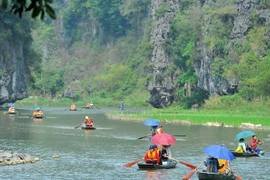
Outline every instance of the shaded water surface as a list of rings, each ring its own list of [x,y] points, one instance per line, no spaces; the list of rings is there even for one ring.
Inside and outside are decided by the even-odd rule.
[[[78,111],[74,112],[69,111],[65,111],[65,108],[43,108],[46,118],[41,120],[29,118],[32,112],[31,108],[24,109],[18,109],[22,114],[12,116],[3,114],[4,110],[0,111],[0,149],[3,150],[29,154],[40,158],[43,160],[35,163],[11,166],[6,166],[0,167],[0,179],[38,179],[42,180],[59,179],[71,180],[76,179],[139,179],[157,179],[168,180],[181,179],[192,170],[187,167],[179,163],[175,169],[158,170],[152,171],[138,170],[137,164],[127,169],[123,165],[132,161],[142,158],[151,144],[148,138],[140,140],[136,139],[150,133],[150,128],[143,125],[142,122],[134,121],[113,120],[107,119],[104,113],[113,110],[103,108]],[[201,126],[187,126],[163,123],[163,128],[164,132],[175,134],[186,134],[185,138],[177,137],[177,143],[171,147],[172,154],[173,158],[195,165],[199,165],[207,156],[203,153],[202,149],[213,144],[222,144],[231,149],[236,148],[237,142],[233,140],[235,135],[242,129],[234,128],[209,127]],[[266,153],[264,157],[238,158],[230,163],[232,168],[243,180],[257,180],[270,179],[268,176],[269,165],[270,131],[255,130],[260,140],[266,143],[261,146]],[[74,129],[74,127],[80,124],[83,120],[86,114],[92,117],[97,128],[96,130],[90,130]],[[59,155],[61,158],[53,158],[54,155]],[[197,179],[195,173],[191,179]]]

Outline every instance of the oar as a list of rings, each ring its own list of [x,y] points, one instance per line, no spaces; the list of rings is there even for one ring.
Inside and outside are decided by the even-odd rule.
[[[131,162],[124,165],[126,167],[130,167],[136,164],[141,161],[143,161],[144,158],[142,158]]]
[[[138,139],[142,139],[147,137],[151,135],[152,134],[147,134],[147,135],[137,138]]]
[[[172,136],[181,137],[186,137],[186,135],[174,135]]]
[[[77,126],[75,126],[75,130],[76,129],[81,126],[84,122],[84,121]]]
[[[228,170],[234,174],[236,178],[236,180],[242,180],[242,178],[234,173],[226,164],[224,164]]]
[[[8,112],[6,111],[4,112],[2,113],[5,114]]]
[[[202,163],[189,173],[181,180],[189,180],[187,179],[192,178],[190,177],[194,175],[193,174],[198,170],[196,169],[200,169],[198,168],[205,162],[202,162]]]
[[[168,158],[172,160],[174,160],[182,164],[187,166],[188,167],[192,169],[196,169],[197,167],[193,165],[179,160],[166,156]]]

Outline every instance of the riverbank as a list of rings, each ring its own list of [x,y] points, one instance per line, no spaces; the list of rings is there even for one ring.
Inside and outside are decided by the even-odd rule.
[[[149,110],[138,112],[130,112],[126,111],[120,112],[111,112],[106,114],[108,118],[113,119],[129,120],[138,121],[143,121],[147,119],[156,119],[163,123],[170,123],[188,125],[199,125],[221,127],[236,127],[248,129],[270,129],[270,117],[265,115],[261,115],[249,113],[249,114],[241,112],[225,111],[224,112],[218,111],[192,110],[182,110],[174,111],[170,109],[161,109],[163,110],[156,109]]]
[[[37,157],[30,156],[29,154],[21,153],[17,153],[9,151],[6,151],[0,150],[0,166],[12,165],[23,164],[30,163],[34,163],[38,161],[40,161],[41,160]]]

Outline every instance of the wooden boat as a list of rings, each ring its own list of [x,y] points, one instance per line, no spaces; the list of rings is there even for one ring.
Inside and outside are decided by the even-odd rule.
[[[43,118],[45,116],[41,114],[37,114],[32,116],[34,117],[32,118]]]
[[[87,107],[82,107],[85,109],[95,109],[93,107],[85,106]]]
[[[236,177],[233,175],[227,176],[229,175],[217,173],[210,173],[199,171],[197,171],[197,175],[199,179],[200,180],[236,180]]]
[[[89,130],[95,130],[97,128],[93,126],[85,126],[85,125],[81,127],[82,129]]]
[[[137,164],[140,170],[141,169],[168,169],[175,168],[177,163],[178,162],[173,160],[169,160],[164,162],[163,163],[162,165],[158,165],[150,163],[139,163]]]
[[[16,110],[12,110],[10,111],[6,112],[9,114],[16,114]]]
[[[260,151],[262,152],[258,154],[258,153],[244,152],[235,152],[234,150],[230,150],[233,154],[235,157],[252,157],[256,156],[254,157],[258,156],[257,157],[261,155],[264,155],[264,151]]]

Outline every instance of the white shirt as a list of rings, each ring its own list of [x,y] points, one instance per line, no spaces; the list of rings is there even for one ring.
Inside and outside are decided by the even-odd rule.
[[[170,147],[166,148],[163,147],[163,149],[165,149],[169,158],[170,157],[172,156],[171,153]]]
[[[239,141],[238,146],[242,146],[244,152],[247,152],[246,148],[246,144],[244,142],[240,142]]]

